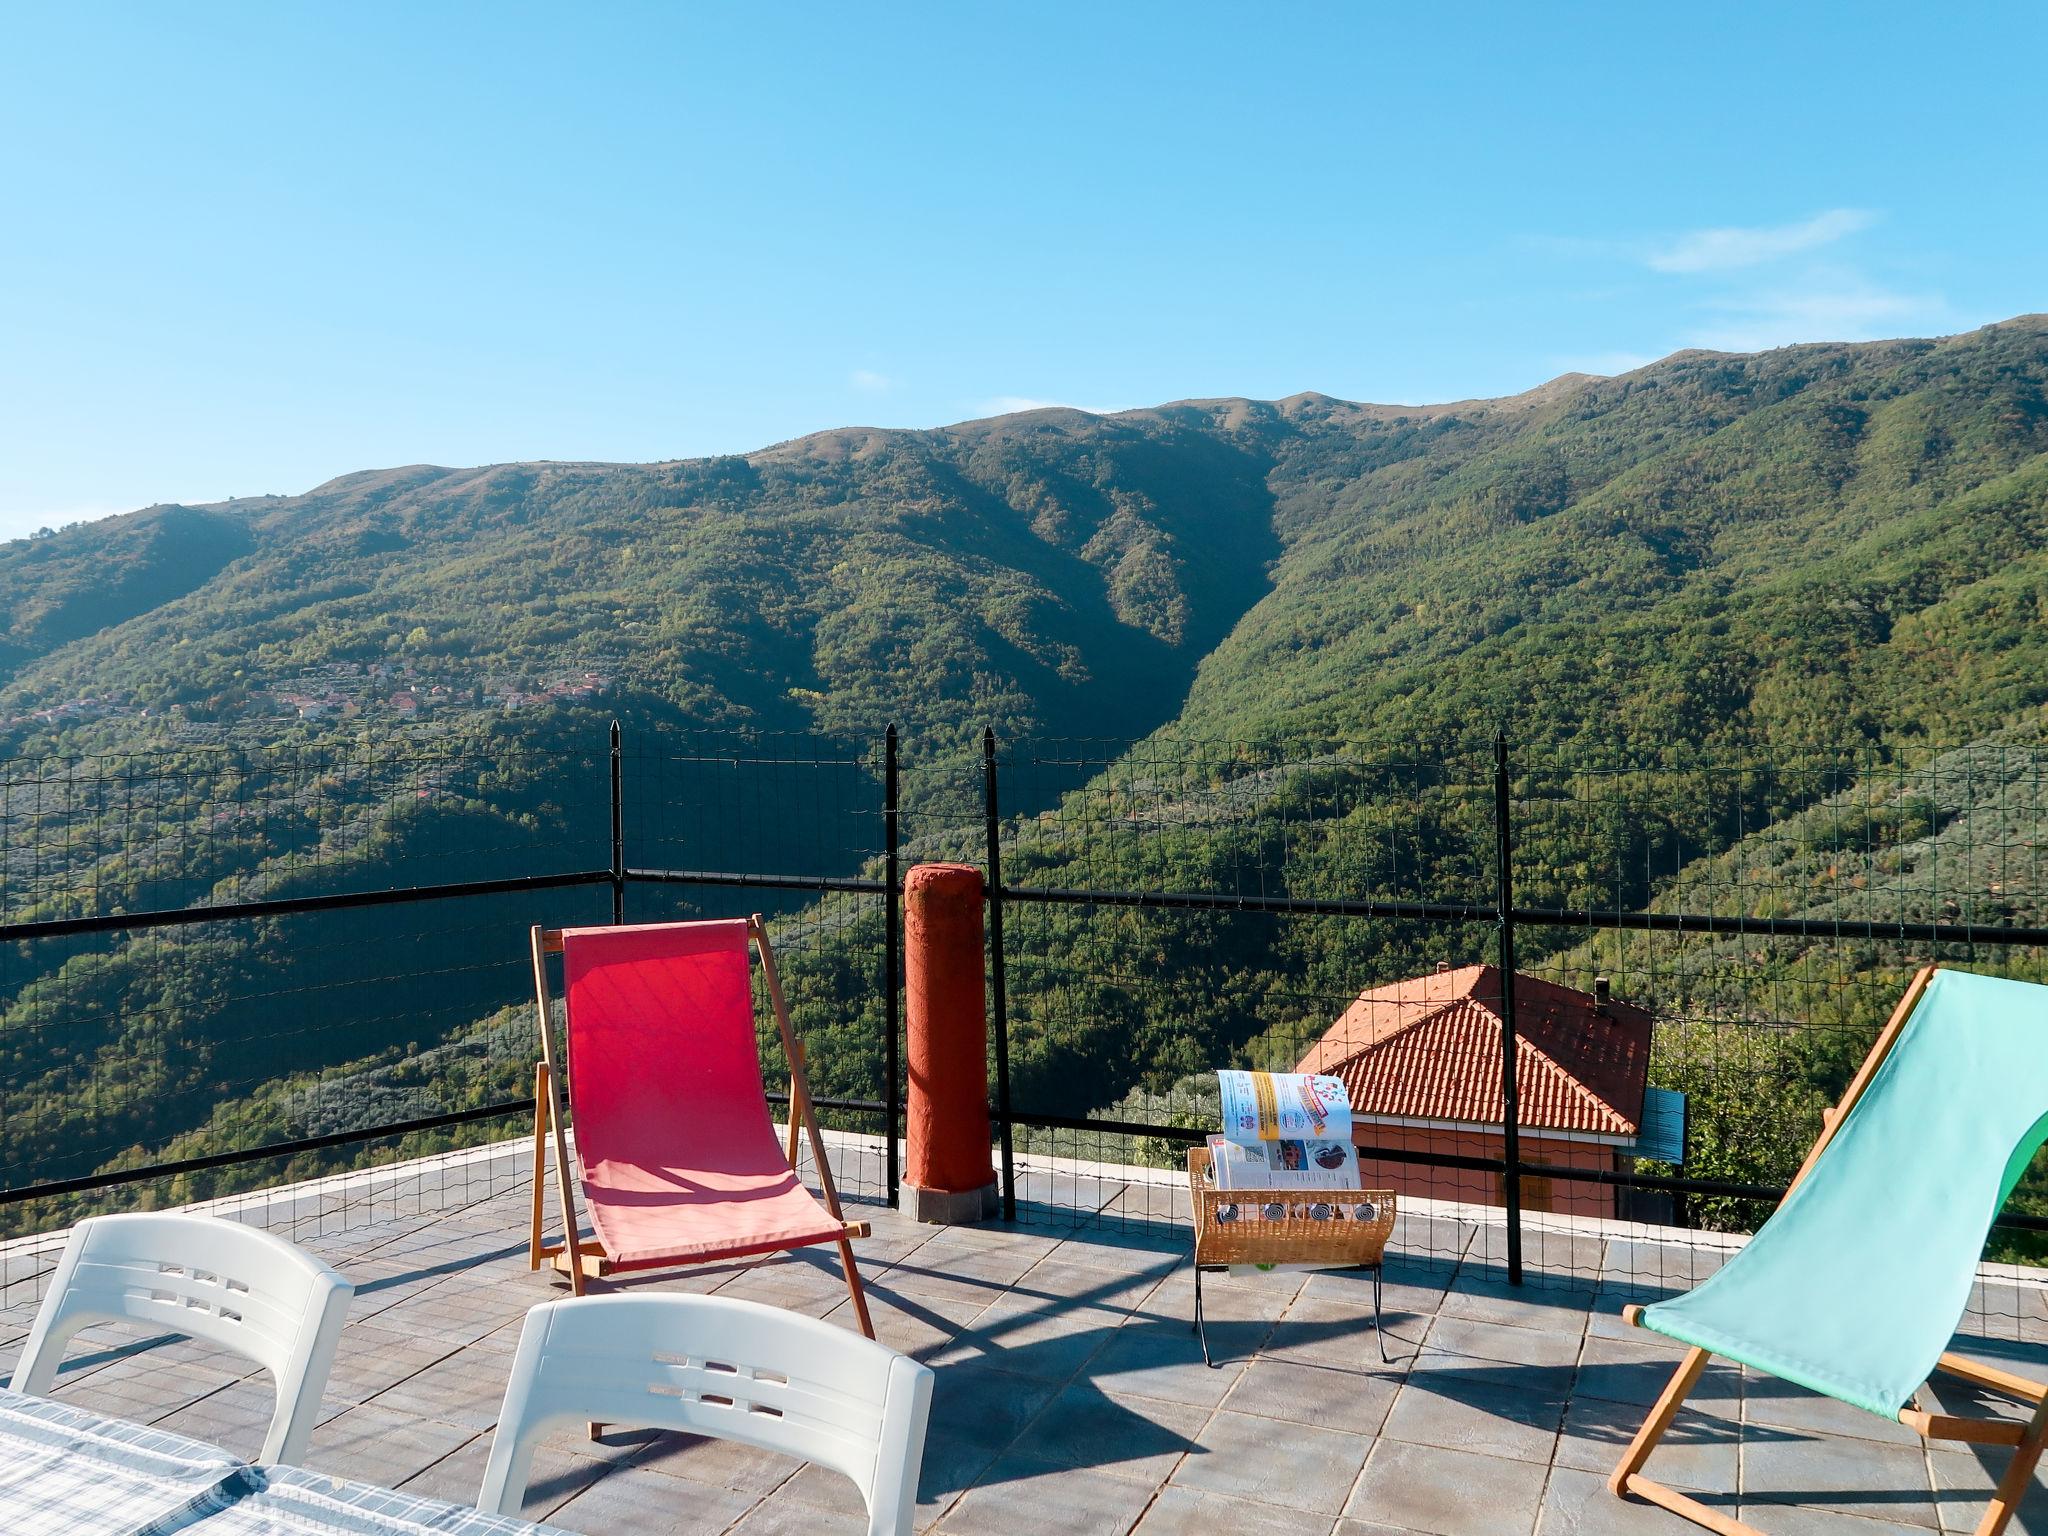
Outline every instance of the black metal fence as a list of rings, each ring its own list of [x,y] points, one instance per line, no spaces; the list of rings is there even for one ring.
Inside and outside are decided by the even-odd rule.
[[[1933,959],[2037,978],[2048,973],[2046,750],[2027,742],[1889,757],[1867,749],[1776,754],[1768,761],[1613,755],[1494,739],[1374,753],[1157,736],[1140,743],[944,744],[628,734],[588,748],[415,740],[244,753],[215,749],[0,764],[0,1219],[12,1233],[44,1231],[112,1201],[188,1200],[494,1140],[531,1108],[526,926],[763,910],[772,915],[821,1104],[848,1139],[847,1193],[894,1202],[900,1176],[900,889],[906,862],[968,857],[987,870],[994,1151],[1008,1216],[1172,1221],[1185,1207],[1171,1169],[1212,1124],[1214,1067],[1295,1067],[1366,994],[1448,969],[1471,1016],[1410,1062],[1457,1113],[1381,1117],[1363,1154],[1418,1203],[1407,1248],[1563,1283],[1594,1284],[1632,1228],[1744,1232],[1767,1211],[1913,966]],[[1517,977],[1610,995],[1651,1015],[1650,1082],[1687,1095],[1692,1135],[1682,1159],[1660,1162],[1545,1100],[1565,1078],[1517,1017],[1535,994]],[[2031,1183],[2000,1223],[1993,1256],[2033,1258],[2048,1206]],[[1645,1283],[1686,1281],[1719,1250],[1707,1239],[1642,1244]],[[457,1195],[523,1178],[515,1158],[451,1157]],[[346,1221],[417,1196],[374,1181]]]

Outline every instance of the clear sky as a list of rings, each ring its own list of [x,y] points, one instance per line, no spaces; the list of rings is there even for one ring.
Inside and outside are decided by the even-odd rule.
[[[1950,332],[2048,306],[2047,5],[1676,6],[1038,3],[685,5],[15,4],[0,23],[0,536],[153,502],[300,490],[359,467],[537,458],[654,459],[752,448],[831,425],[934,425],[1048,400],[1103,410],[1217,393],[1426,401],[1515,392],[1567,369],[1615,372],[1675,349]]]

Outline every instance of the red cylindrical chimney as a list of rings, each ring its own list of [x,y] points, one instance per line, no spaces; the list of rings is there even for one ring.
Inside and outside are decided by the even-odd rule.
[[[981,872],[968,864],[926,864],[913,867],[905,877],[904,902],[907,1067],[905,1196],[908,1210],[918,1220],[948,1223],[978,1220],[995,1211],[996,1185],[990,1149]]]

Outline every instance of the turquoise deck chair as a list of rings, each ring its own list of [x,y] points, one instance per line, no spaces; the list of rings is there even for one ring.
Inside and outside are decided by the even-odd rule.
[[[1623,1309],[1627,1321],[1692,1346],[1608,1482],[1613,1493],[1633,1493],[1726,1536],[1762,1536],[1755,1529],[1644,1476],[1640,1470],[1713,1354],[1727,1358],[1898,1422],[1929,1438],[2012,1445],[2016,1453],[1976,1532],[1997,1536],[2019,1505],[2048,1438],[2048,1388],[1947,1352],[1969,1298],[1985,1237],[2019,1177],[2048,1135],[2048,987],[1930,967],[1917,975],[1834,1111],[1780,1206],[1751,1240],[1700,1286],[1666,1303]],[[1912,1405],[1919,1389],[1936,1369],[2035,1404],[2030,1423],[1936,1415]]]

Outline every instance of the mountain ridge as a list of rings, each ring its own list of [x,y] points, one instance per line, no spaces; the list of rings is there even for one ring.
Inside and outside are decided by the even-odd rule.
[[[301,492],[226,497],[208,501],[160,502],[91,520],[96,526],[170,509],[209,511],[273,508],[279,501],[297,502],[400,476],[476,476],[499,470],[656,470],[732,458],[757,460],[817,442],[852,435],[911,438],[963,433],[968,429],[1004,423],[1073,417],[1110,421],[1160,416],[1172,412],[1268,407],[1282,419],[1333,409],[1381,419],[1444,414],[1539,404],[1583,385],[1639,376],[1673,363],[1763,355],[1704,348],[1681,348],[1634,368],[1611,374],[1569,370],[1523,390],[1500,396],[1477,396],[1439,402],[1371,402],[1306,390],[1279,397],[1242,396],[1186,397],[1105,413],[1057,404],[964,419],[927,428],[848,425],[821,429],[748,450],[647,460],[610,460],[531,458],[462,465],[421,462],[342,472]],[[1876,341],[1795,343],[1770,351],[1779,352],[1906,345],[1936,346],[2006,327],[2048,326],[2048,312],[2029,312],[1967,331],[1932,338],[1888,338]],[[0,547],[38,542],[34,535],[0,542]]]

